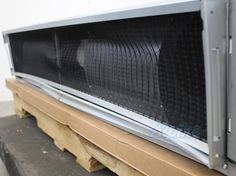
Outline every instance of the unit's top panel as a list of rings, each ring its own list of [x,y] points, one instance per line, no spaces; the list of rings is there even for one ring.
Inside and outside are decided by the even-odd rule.
[[[200,9],[200,0],[157,0],[157,2],[153,4],[151,4],[139,6],[134,7],[102,12],[98,14],[90,14],[85,16],[75,17],[68,19],[61,20],[47,23],[34,25],[26,27],[10,30],[2,32],[4,36],[9,34],[14,33],[33,30],[49,28],[61,26],[65,26],[79,24],[97,22],[114,20],[141,17],[152,16],[179,13],[197,11],[201,10]]]

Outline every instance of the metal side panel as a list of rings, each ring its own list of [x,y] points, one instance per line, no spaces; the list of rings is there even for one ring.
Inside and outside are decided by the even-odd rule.
[[[8,58],[10,69],[12,75],[14,75],[15,71],[13,63],[12,54],[10,44],[9,36],[8,35],[4,37],[4,44]]]
[[[204,25],[203,36],[204,55],[205,61],[206,90],[207,100],[207,134],[209,149],[210,168],[221,168],[225,162],[225,133],[226,105],[225,101],[226,85],[226,73],[225,69],[226,57],[226,41],[225,37],[226,33],[226,0],[202,0],[202,7],[201,11]]]
[[[228,109],[228,130],[227,128],[228,134],[228,138],[227,145],[228,143],[227,150],[227,155],[229,159],[233,162],[236,162],[236,18],[235,20],[236,14],[236,1],[232,0],[231,3],[230,27],[231,35],[230,43],[230,47],[229,68],[229,87],[228,92],[229,90]]]
[[[180,13],[198,11],[200,10],[200,6],[201,2],[200,0],[157,0],[157,2],[155,3],[139,6],[135,6],[130,8],[126,8],[109,11],[106,11],[94,14],[88,14],[85,16],[73,17],[69,19],[65,19],[57,21],[49,22],[47,23],[34,25],[17,29],[11,30],[9,30],[2,33],[5,37],[7,34],[33,30],[49,28],[61,26],[65,26],[79,24],[97,22],[104,21],[108,21],[120,19],[124,19],[140,17],[152,16],[168,14]]]

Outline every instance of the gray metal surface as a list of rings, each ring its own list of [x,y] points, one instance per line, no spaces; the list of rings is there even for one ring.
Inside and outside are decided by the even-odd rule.
[[[14,75],[15,70],[13,64],[13,60],[11,50],[9,36],[8,35],[4,37],[4,44],[8,58],[9,58],[8,61],[9,59],[9,64],[10,70],[12,75]]]
[[[205,64],[206,89],[207,101],[207,135],[209,148],[209,152],[210,168],[215,168],[222,167],[225,161],[225,123],[226,119],[225,98],[226,87],[225,83],[226,75],[225,64],[226,48],[226,42],[225,38],[226,32],[226,1],[222,0],[203,0],[202,3],[202,11],[201,9],[204,24],[203,37],[204,54]]]
[[[229,63],[229,88],[228,111],[228,129],[227,138],[228,136],[227,154],[228,158],[233,161],[236,162],[236,86],[236,39],[235,41],[236,35],[236,22],[235,18],[233,19],[236,15],[236,1],[232,0],[231,2],[231,6],[230,25],[231,23],[230,29],[230,33],[232,37],[231,45]]]

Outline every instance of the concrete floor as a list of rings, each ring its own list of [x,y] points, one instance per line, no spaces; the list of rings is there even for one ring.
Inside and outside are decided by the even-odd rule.
[[[0,118],[5,118],[3,117],[9,116],[14,114],[14,109],[13,102],[11,101],[0,101]],[[1,159],[0,160],[0,176],[9,176],[8,172],[7,172],[6,168]]]

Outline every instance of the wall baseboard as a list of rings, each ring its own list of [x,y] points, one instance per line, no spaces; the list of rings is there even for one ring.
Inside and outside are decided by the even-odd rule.
[[[0,101],[0,118],[8,116],[15,114],[14,109],[13,101]]]

